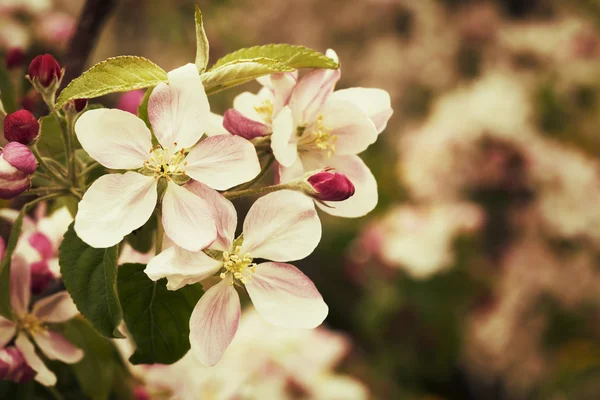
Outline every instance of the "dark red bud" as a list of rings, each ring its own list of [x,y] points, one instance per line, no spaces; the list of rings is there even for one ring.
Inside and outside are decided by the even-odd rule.
[[[5,60],[7,69],[15,69],[21,67],[23,64],[25,59],[25,55],[24,51],[20,48],[10,48],[5,56]]]
[[[46,88],[52,85],[55,80],[59,80],[62,76],[61,66],[53,56],[49,54],[46,54],[35,57],[29,66],[28,72],[30,79],[37,78],[41,86]]]
[[[55,276],[49,268],[47,261],[39,261],[31,264],[31,291],[35,296],[43,292],[43,291],[51,281],[55,279]]]
[[[26,110],[19,110],[6,116],[4,122],[4,137],[10,142],[18,142],[27,145],[33,142],[38,137],[40,126],[38,121],[32,113]]]
[[[88,100],[86,99],[75,99],[74,102],[75,111],[78,113],[84,110],[86,107],[88,103]]]
[[[314,174],[307,179],[308,181],[316,192],[313,196],[315,198],[322,201],[342,201],[351,197],[355,192],[355,187],[346,175],[330,170],[325,170]]]

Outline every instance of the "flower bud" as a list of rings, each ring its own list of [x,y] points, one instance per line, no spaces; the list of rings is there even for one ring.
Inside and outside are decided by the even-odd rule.
[[[145,95],[145,92],[142,90],[136,90],[124,93],[120,97],[118,102],[115,108],[137,115],[138,113],[138,108],[142,102]]]
[[[346,175],[336,172],[331,169],[327,169],[316,173],[307,178],[307,181],[310,185],[313,191],[310,195],[315,199],[323,201],[342,201],[351,197],[355,192],[355,187]]]
[[[223,127],[233,135],[240,136],[248,140],[263,136],[269,133],[269,128],[263,123],[245,117],[242,113],[235,109],[229,109],[224,113]]]
[[[9,49],[5,56],[5,60],[6,66],[9,70],[18,68],[22,66],[25,58],[25,53],[20,47],[14,47]]]
[[[43,260],[31,264],[31,292],[35,295],[41,294],[50,282],[54,280],[55,276],[49,268],[47,261]]]
[[[44,54],[34,58],[30,65],[28,70],[29,78],[33,81],[36,79],[42,87],[47,88],[51,86],[62,78],[62,71],[60,66],[56,59],[51,54]]]
[[[31,112],[22,109],[6,116],[4,122],[4,137],[10,142],[18,142],[25,145],[32,143],[38,136],[40,127],[39,122]]]
[[[75,111],[78,113],[82,112],[87,106],[88,102],[88,100],[86,99],[75,99],[74,102]]]
[[[9,142],[6,146],[0,153],[0,199],[12,199],[30,188],[30,175],[35,172],[37,165],[35,157],[26,145],[16,142]]]
[[[10,380],[19,383],[24,383],[32,379],[36,374],[34,370],[28,365],[20,351],[11,345],[10,347],[4,348],[0,350],[0,381],[5,380]]]

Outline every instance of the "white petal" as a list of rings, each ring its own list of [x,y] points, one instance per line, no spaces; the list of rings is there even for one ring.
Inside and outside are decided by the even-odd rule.
[[[27,313],[31,295],[31,274],[29,265],[25,261],[24,259],[17,254],[13,258],[11,263],[10,278],[10,289],[11,305],[14,312],[17,316],[21,316],[26,313]]]
[[[303,177],[306,171],[305,172],[304,164],[302,160],[305,156],[297,157],[296,161],[291,166],[287,168],[279,165],[278,174],[278,178],[277,182],[281,183],[285,183]]]
[[[242,246],[242,253],[250,253],[252,257],[278,261],[289,261],[301,259],[311,254],[321,239],[321,224],[311,199],[297,192],[289,190],[283,190],[268,194],[260,198],[252,205],[245,219],[243,228],[244,238]]]
[[[32,314],[36,316],[42,321],[52,323],[58,323],[65,322],[75,317],[79,313],[76,307],[67,291],[62,291],[42,299],[35,303],[32,312]]]
[[[183,286],[196,283],[209,277],[218,272],[223,263],[213,259],[205,254],[203,251],[193,252],[188,251],[177,246],[173,246],[163,251],[159,254],[151,259],[146,268],[145,272],[151,280],[156,281],[163,278],[167,278],[168,282],[167,287],[170,290],[177,290]]]
[[[205,122],[205,129],[204,133],[209,137],[211,136],[224,135],[229,135],[230,133],[224,128],[223,123],[223,116],[219,115],[215,113],[209,112],[209,113]]]
[[[107,168],[118,169],[133,169],[141,167],[148,158],[152,147],[150,131],[142,120],[130,113],[116,109],[94,109],[86,112],[80,116],[75,125],[75,130],[77,137],[83,148],[94,159]]]
[[[273,122],[273,132],[271,138],[271,145],[274,156],[279,163],[285,167],[289,167],[296,161],[298,151],[296,142],[295,127],[291,110],[287,105],[278,115]]]
[[[293,90],[289,101],[289,105],[292,110],[295,121],[297,125],[302,125],[314,121],[319,110],[333,91],[336,83],[339,79],[341,74],[340,70],[316,69],[301,78]]]
[[[192,251],[198,251],[207,247],[215,240],[217,234],[214,220],[205,201],[183,187],[177,185],[170,181],[162,202],[162,221],[166,234],[174,243],[187,250]]]
[[[141,226],[150,218],[157,202],[157,181],[152,177],[145,176],[135,172],[128,172],[122,175],[118,174],[104,175],[97,179],[87,191],[79,204],[78,212],[76,216],[74,228],[77,234],[81,239],[92,247],[101,248],[110,247],[120,242],[125,236]]]
[[[178,148],[185,148],[190,147],[196,143],[207,129],[210,109],[209,103],[196,67],[192,64],[187,64],[168,73],[169,84],[161,83],[155,87],[150,97],[148,105],[148,116],[155,135],[162,146],[172,148],[176,142]]]
[[[391,101],[389,93],[385,90],[373,88],[349,88],[336,91],[331,95],[330,99],[344,100],[352,103],[359,107],[363,113],[369,117],[374,124],[378,133],[381,133],[387,125],[389,119],[393,113],[391,106]]]
[[[204,365],[213,366],[219,361],[235,335],[239,324],[241,310],[239,297],[234,287],[230,285],[228,280],[224,280],[208,290],[200,299],[193,311],[190,320],[190,339],[191,349],[196,358]]]
[[[291,95],[294,88],[297,83],[297,71],[291,72],[273,74],[270,76],[271,86],[274,93],[274,98],[273,115],[278,115],[281,110],[288,104]]]
[[[78,362],[83,358],[84,354],[82,350],[76,347],[63,336],[56,332],[47,329],[46,331],[39,333],[33,335],[33,339],[45,355],[52,360],[59,360],[69,364],[73,364]]]
[[[211,245],[211,249],[225,251],[231,249],[234,238],[237,225],[237,213],[232,203],[216,191],[204,184],[197,181],[191,180],[184,187],[204,200],[208,205],[215,222],[217,231],[217,239]]]
[[[36,354],[34,346],[24,334],[20,334],[17,338],[15,342],[16,347],[19,349],[28,365],[36,372],[35,380],[46,386],[54,386],[57,380],[55,374],[49,370],[37,354]]]
[[[0,349],[4,348],[8,342],[12,339],[16,332],[16,324],[12,321],[0,316]]]
[[[317,205],[324,211],[335,216],[352,218],[364,216],[376,207],[378,200],[377,182],[371,171],[359,157],[354,155],[348,155],[346,156],[335,156],[327,161],[327,166],[333,167],[339,172],[345,174],[351,181],[355,188],[355,194],[347,200],[340,202],[325,202],[331,207],[325,207],[319,204]]]
[[[242,137],[220,135],[205,139],[193,148],[187,156],[186,174],[192,178],[218,190],[225,190],[250,180],[257,176],[261,169],[254,145]]]
[[[256,94],[248,92],[243,92],[234,98],[233,107],[240,112],[245,116],[250,119],[264,123],[265,121],[263,117],[256,111],[256,108],[263,106],[266,99]]]
[[[371,120],[354,104],[343,100],[329,99],[319,112],[323,117],[323,123],[326,129],[331,131],[331,134],[337,136],[335,146],[337,155],[357,154],[367,149],[368,146],[376,141],[378,136],[375,126]]]
[[[321,324],[328,314],[328,307],[320,294],[311,280],[291,264],[266,262],[258,265],[251,281],[247,284],[246,288],[255,308],[264,319],[275,326],[290,328],[302,328],[307,329],[314,328]]]

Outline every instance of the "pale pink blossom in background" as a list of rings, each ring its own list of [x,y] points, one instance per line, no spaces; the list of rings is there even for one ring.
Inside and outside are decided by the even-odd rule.
[[[203,364],[212,366],[217,363],[236,333],[241,310],[239,296],[233,284],[245,287],[258,313],[272,325],[293,328],[313,328],[321,324],[328,312],[328,308],[312,282],[297,268],[284,262],[302,259],[311,254],[321,239],[321,225],[311,199],[294,191],[284,190],[265,195],[254,203],[245,219],[241,239],[235,239],[237,215],[233,204],[204,185],[196,182],[189,186],[189,190],[206,199],[213,211],[217,226],[218,237],[208,250],[220,254],[217,260],[202,252],[190,252],[178,247],[169,248],[150,261],[145,271],[152,280],[168,278],[168,289],[175,290],[185,285],[199,282],[220,272],[221,281],[207,290],[196,306],[190,320],[190,340],[193,352]],[[254,258],[272,260],[276,262],[253,263]]]
[[[143,90],[134,90],[121,94],[117,103],[116,108],[130,113],[138,116],[138,109],[143,100],[145,93]]]

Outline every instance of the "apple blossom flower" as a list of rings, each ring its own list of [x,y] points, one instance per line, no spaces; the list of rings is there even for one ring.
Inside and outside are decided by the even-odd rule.
[[[52,324],[65,322],[76,316],[78,312],[68,293],[64,291],[59,292],[35,302],[30,312],[29,305],[31,296],[30,287],[31,276],[29,268],[22,258],[16,256],[12,259],[10,292],[14,321],[0,317],[0,348],[4,347],[15,337],[15,345],[27,363],[36,373],[35,379],[43,385],[52,386],[56,384],[56,377],[53,372],[49,370],[41,359],[36,353],[32,339],[46,357],[52,360],[58,360],[71,364],[79,362],[83,356],[83,351],[72,344],[62,335],[49,329],[48,324]]]
[[[37,119],[31,112],[24,109],[22,109],[10,114],[7,114],[4,120],[4,135],[7,141],[12,142],[18,142],[25,145],[29,145],[38,137],[40,129],[40,125]]]
[[[35,157],[26,145],[16,142],[9,142],[0,153],[0,199],[12,199],[30,188],[31,184],[30,180],[37,167],[37,163]]]
[[[84,195],[75,219],[75,230],[80,238],[91,246],[100,248],[112,246],[120,242],[124,236],[143,225],[151,216],[159,200],[158,191],[159,181],[167,182],[162,200],[162,222],[167,236],[179,246],[191,251],[197,251],[206,247],[216,239],[215,221],[207,210],[206,202],[182,185],[191,179],[199,181],[217,190],[224,190],[252,179],[260,172],[260,165],[253,145],[245,139],[229,135],[217,135],[198,142],[205,130],[209,113],[209,104],[196,68],[192,63],[169,72],[169,85],[161,83],[152,91],[148,106],[149,119],[159,145],[152,146],[151,133],[142,120],[127,112],[114,109],[98,109],[85,112],[77,121],[75,131],[82,146],[94,159],[107,168],[129,170],[123,174],[108,174],[97,179]]]
[[[280,166],[279,175],[280,181],[285,183],[301,177],[308,171],[331,167],[346,175],[357,189],[352,197],[342,202],[318,204],[324,211],[333,215],[347,217],[357,217],[365,215],[375,207],[378,201],[376,181],[370,170],[357,155],[373,143],[385,128],[392,113],[390,96],[385,90],[370,88],[352,88],[333,91],[341,74],[340,70],[317,69],[297,80],[294,74],[276,74],[271,76],[270,81],[263,79],[258,80],[266,86],[256,95],[241,93],[234,102],[234,108],[250,119],[270,125],[272,151]],[[327,55],[337,61],[337,56],[333,50],[328,50]],[[241,129],[241,122],[236,125]]]
[[[194,309],[190,321],[190,339],[192,351],[203,364],[212,366],[217,363],[236,333],[241,312],[239,297],[233,285],[245,287],[256,309],[265,320],[273,325],[292,328],[313,328],[321,324],[328,312],[328,307],[310,279],[294,266],[283,262],[301,259],[309,255],[317,245],[321,236],[321,226],[312,201],[307,197],[294,191],[284,190],[268,194],[257,200],[250,209],[244,222],[242,235],[234,240],[237,216],[233,203],[199,182],[188,183],[189,189],[208,201],[214,213],[217,226],[218,237],[206,252],[190,252],[175,246],[164,251],[151,260],[144,272],[154,281],[167,277],[169,290],[175,290],[187,284],[198,282],[219,273],[221,281],[207,290]],[[275,262],[254,263],[259,258]]]

